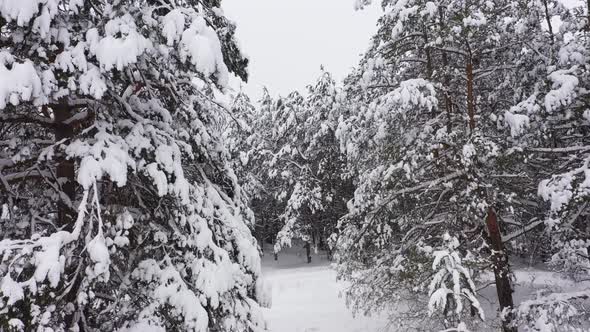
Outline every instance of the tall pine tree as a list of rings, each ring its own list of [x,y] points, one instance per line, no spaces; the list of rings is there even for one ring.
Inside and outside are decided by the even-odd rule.
[[[228,113],[214,99],[215,90],[225,90],[230,71],[245,79],[247,60],[240,53],[233,36],[235,27],[223,15],[218,1],[7,1],[0,1],[0,173],[2,209],[0,252],[0,329],[92,330],[256,331],[265,329],[256,300],[261,294],[260,264],[256,242],[247,227],[252,221],[236,177],[229,164],[220,129]]]

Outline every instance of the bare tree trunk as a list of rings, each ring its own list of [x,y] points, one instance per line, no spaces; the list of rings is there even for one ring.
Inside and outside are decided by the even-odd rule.
[[[433,71],[432,59],[430,49],[431,48],[427,47],[425,49],[427,64],[426,66],[427,72],[426,74],[428,79],[432,79],[431,78]],[[425,26],[421,29],[423,30],[423,36],[424,42],[427,46],[429,42],[428,38],[427,29]]]
[[[56,174],[61,192],[59,193],[60,197],[58,204],[58,224],[68,230],[73,230],[75,218],[75,210],[72,208],[75,201],[75,165],[73,160],[68,160],[65,155],[58,159],[56,169]],[[74,108],[66,104],[60,104],[53,107],[55,126],[55,135],[56,141],[73,138],[74,134],[74,128],[72,123],[64,123],[72,117]],[[77,310],[66,315],[65,320],[66,328],[83,332],[86,328],[80,323],[80,318],[83,308],[77,308]],[[64,299],[69,302],[75,305],[78,293],[82,280],[82,276],[73,273],[73,280],[69,280],[73,285]]]
[[[549,10],[547,0],[543,0],[544,7],[545,11],[545,19],[547,24],[548,30],[550,37],[552,46],[554,43],[554,39],[555,39],[553,30],[551,18],[551,13],[550,15]]]
[[[311,245],[309,241],[307,241],[305,245],[307,261],[308,264],[311,263],[312,260],[311,255]]]
[[[65,227],[69,230],[73,227],[74,213],[70,205],[66,204],[67,199],[72,205],[75,200],[75,168],[73,160],[68,160],[65,156],[59,158],[56,170],[56,176],[59,182],[61,190],[60,197],[58,204],[58,224]],[[53,107],[55,125],[56,123],[55,132],[56,142],[65,139],[69,139],[73,137],[73,126],[64,122],[72,117],[73,114],[71,106],[63,104]]]
[[[492,249],[492,260],[498,299],[499,301],[501,312],[505,314],[502,321],[503,332],[518,332],[517,327],[511,326],[514,320],[514,315],[512,311],[514,307],[513,299],[512,295],[513,291],[510,279],[510,269],[507,255],[504,250],[504,246],[501,237],[500,229],[497,220],[497,216],[495,210],[490,207],[487,214],[486,221],[487,227],[489,232]]]
[[[447,133],[451,133],[452,129],[451,115],[453,107],[451,97],[450,99],[449,91],[445,91],[444,94],[447,123],[446,125]],[[439,7],[439,23],[441,30],[444,30],[445,22],[444,14],[442,7]],[[446,71],[448,66],[448,60],[446,52],[442,52],[442,62],[444,70]],[[445,88],[449,88],[449,76],[447,72],[444,72],[444,84]]]
[[[473,91],[473,67],[472,60],[470,57],[466,66],[467,82],[467,102],[468,110],[469,124],[470,132],[473,133],[475,126],[475,107]]]
[[[262,216],[260,219],[261,223],[257,224],[255,220],[255,223],[254,230],[256,234],[255,235],[259,244],[262,253],[264,254],[265,240],[265,220]]]
[[[274,237],[273,241],[272,239],[273,248],[274,260],[277,261],[278,261],[278,252],[274,249],[276,242],[276,237]]]

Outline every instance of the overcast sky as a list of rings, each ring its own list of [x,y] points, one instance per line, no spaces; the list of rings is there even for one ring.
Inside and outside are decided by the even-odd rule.
[[[295,89],[302,90],[319,76],[321,64],[340,81],[358,61],[361,55],[368,47],[370,37],[376,32],[376,22],[381,8],[375,5],[362,11],[354,11],[354,0],[223,0],[222,5],[227,16],[237,23],[237,36],[243,50],[250,58],[249,72],[250,76],[249,84],[245,88],[251,97],[258,98],[263,86],[267,86],[271,93],[285,95]]]

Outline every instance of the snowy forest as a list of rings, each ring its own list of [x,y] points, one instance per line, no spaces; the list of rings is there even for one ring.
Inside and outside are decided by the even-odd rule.
[[[575,332],[590,330],[590,0],[379,0],[344,0],[361,16],[366,5],[382,8],[376,29],[358,63],[339,81],[326,69],[304,89],[282,96],[265,91],[256,99],[230,82],[249,80],[249,62],[236,35],[237,24],[226,16],[219,0],[0,0],[0,331],[243,332],[347,332],[428,331]],[[303,306],[279,295],[291,287],[266,278],[290,273],[293,297],[319,281],[302,277],[305,270],[326,274],[326,284],[317,284]],[[327,316],[338,304],[349,317],[318,322],[296,314],[312,304],[315,317]],[[319,292],[336,287],[340,297],[322,304]],[[292,321],[276,322],[278,311],[292,313]],[[297,260],[297,269],[279,268]],[[307,327],[290,330],[299,319]]]

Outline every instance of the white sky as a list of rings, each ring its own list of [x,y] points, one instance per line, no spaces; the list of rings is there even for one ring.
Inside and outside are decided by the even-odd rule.
[[[301,91],[319,76],[321,64],[339,81],[358,63],[360,56],[368,47],[370,38],[376,31],[376,23],[381,8],[376,4],[362,11],[354,11],[354,0],[223,0],[222,5],[225,15],[237,23],[237,37],[243,50],[250,59],[249,71],[250,75],[249,84],[243,89],[256,100],[262,91],[262,86],[266,86],[273,95],[279,94],[285,95],[296,89]]]

